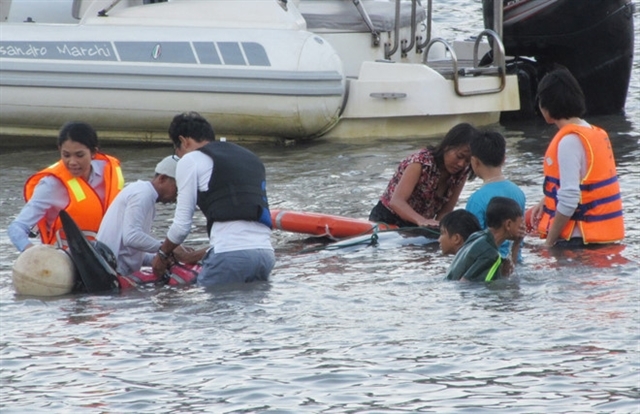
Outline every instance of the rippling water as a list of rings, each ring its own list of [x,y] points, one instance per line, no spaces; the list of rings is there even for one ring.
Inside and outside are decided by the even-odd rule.
[[[640,241],[640,88],[637,56],[625,116],[589,119],[610,131],[616,155],[624,198],[627,238],[621,246],[549,256],[535,239],[528,239],[524,251],[525,262],[512,280],[489,285],[459,284],[443,281],[443,274],[451,259],[440,257],[434,244],[410,244],[416,239],[381,239],[377,247],[364,246],[300,253],[313,245],[297,234],[275,232],[273,238],[278,260],[271,282],[242,290],[207,292],[198,288],[144,290],[109,296],[72,296],[48,299],[16,297],[10,282],[11,267],[17,256],[4,231],[21,207],[24,178],[56,157],[54,148],[4,151],[0,158],[3,171],[0,186],[0,409],[3,413],[44,412],[144,413],[237,412],[337,413],[374,412],[499,412],[626,413],[639,411]],[[366,218],[400,159],[427,143],[415,140],[400,142],[374,139],[364,144],[320,140],[293,147],[252,146],[267,164],[271,208],[313,211]],[[508,139],[506,174],[523,188],[530,204],[540,199],[540,159],[554,129],[538,122],[501,126]],[[127,180],[148,179],[157,160],[167,154],[167,148],[105,148],[122,160]],[[444,18],[457,22],[452,34],[481,28],[481,21],[469,21],[469,7],[480,11],[480,3],[456,0]],[[156,231],[159,236],[165,233],[173,211],[162,206]],[[198,217],[192,243],[205,243],[204,221]],[[463,191],[461,206],[479,184],[473,181]]]

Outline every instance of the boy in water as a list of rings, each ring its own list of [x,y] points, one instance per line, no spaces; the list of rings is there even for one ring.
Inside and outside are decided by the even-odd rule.
[[[492,198],[498,196],[507,197],[515,200],[523,211],[525,210],[526,200],[525,194],[519,187],[504,176],[502,169],[505,160],[506,150],[506,140],[500,133],[485,131],[470,143],[471,157],[471,165],[475,174],[483,180],[483,185],[470,196],[466,205],[465,209],[476,216],[482,229],[486,229],[487,225],[485,217],[488,204]],[[499,246],[500,253],[503,258],[509,257],[513,263],[521,261],[520,244],[515,244],[510,241],[506,241]]]
[[[458,209],[446,214],[440,222],[440,235],[438,240],[443,255],[455,255],[460,249],[470,235],[482,229],[478,220],[473,214],[463,209]]]
[[[505,197],[493,197],[488,205],[486,213],[487,229],[472,234],[457,253],[447,273],[446,278],[452,280],[482,281],[489,282],[501,276],[507,276],[510,270],[506,269],[501,270],[502,260],[498,247],[506,240],[511,240],[515,243],[520,243],[524,237],[525,233],[523,211],[515,200]]]

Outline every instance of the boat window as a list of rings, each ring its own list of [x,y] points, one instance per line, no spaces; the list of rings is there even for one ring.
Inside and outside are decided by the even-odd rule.
[[[222,61],[215,46],[215,42],[193,42],[194,47],[198,56],[200,63],[205,64],[209,64],[218,65],[222,64]]]
[[[239,44],[236,42],[218,42],[217,44],[225,64],[228,65],[246,65],[246,63]]]

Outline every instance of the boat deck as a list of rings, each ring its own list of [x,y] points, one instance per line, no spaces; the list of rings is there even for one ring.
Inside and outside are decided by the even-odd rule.
[[[427,65],[438,72],[447,79],[453,79],[454,69],[452,60],[438,60],[436,61],[429,61]],[[474,72],[477,72],[478,68],[474,68],[474,63],[472,59],[459,59],[457,63],[458,74],[461,76],[474,74]],[[483,74],[494,76],[498,74],[498,66],[488,66],[481,68]]]

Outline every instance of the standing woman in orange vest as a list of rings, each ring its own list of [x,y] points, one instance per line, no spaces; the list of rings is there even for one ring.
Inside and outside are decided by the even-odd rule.
[[[549,72],[540,82],[538,88],[539,107],[546,122],[556,125],[559,129],[546,150],[543,167],[544,175],[543,198],[539,204],[531,209],[533,223],[541,237],[545,239],[545,247],[557,246],[578,247],[594,243],[608,243],[622,240],[624,236],[623,210],[615,161],[609,137],[605,131],[586,122],[581,117],[585,112],[585,102],[583,93],[578,83],[567,69],[559,69]]]
[[[61,160],[33,175],[25,183],[24,196],[27,203],[8,229],[8,234],[15,247],[21,252],[33,245],[29,238],[32,228],[37,225],[42,243],[53,245],[65,245],[64,236],[58,215],[61,210],[66,210],[78,225],[89,238],[95,237],[103,216],[111,202],[124,185],[124,180],[119,161],[115,158],[99,152],[97,133],[89,124],[81,122],[68,122],[59,131],[58,144]]]

